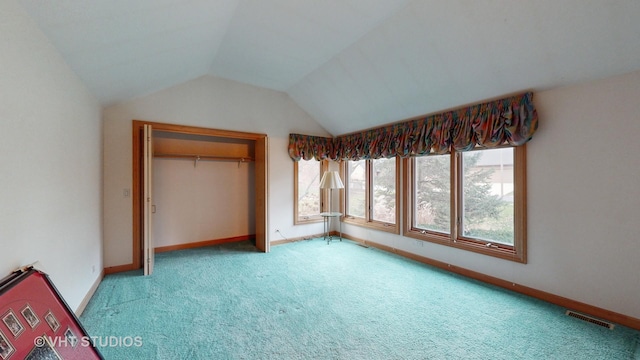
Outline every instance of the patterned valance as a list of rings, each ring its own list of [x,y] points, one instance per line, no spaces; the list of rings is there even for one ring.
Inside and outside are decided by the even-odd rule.
[[[298,161],[302,159],[307,160],[313,159],[320,160],[328,159],[335,160],[337,159],[335,150],[334,139],[330,138],[297,134],[290,134],[289,139],[289,155],[294,161]]]
[[[504,144],[515,146],[522,145],[531,139],[538,126],[537,113],[532,102],[532,93],[528,93],[429,116],[422,118],[394,124],[357,133],[331,138],[294,134],[290,134],[289,153],[294,161],[311,159],[352,160],[385,158],[448,153],[452,151],[468,151],[477,146],[491,148]]]

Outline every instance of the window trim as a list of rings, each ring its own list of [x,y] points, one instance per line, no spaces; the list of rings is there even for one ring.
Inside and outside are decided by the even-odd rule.
[[[372,181],[372,172],[371,159],[366,159],[365,174],[365,218],[357,217],[347,214],[348,208],[346,205],[348,200],[348,187],[349,181],[347,167],[349,161],[341,161],[340,168],[345,185],[344,191],[341,195],[341,210],[344,214],[343,219],[344,223],[370,228],[396,234],[400,234],[401,195],[402,191],[401,182],[401,176],[402,162],[399,157],[394,157],[396,169],[395,173],[396,179],[395,183],[396,189],[396,196],[395,223],[390,223],[371,219],[371,213],[370,209],[371,205],[372,189],[371,185]]]
[[[451,164],[451,227],[450,235],[413,227],[414,197],[414,162],[411,157],[403,159],[403,189],[405,193],[404,200],[404,220],[403,234],[407,237],[462,249],[491,256],[522,263],[527,263],[527,231],[526,222],[527,214],[526,210],[527,206],[526,196],[527,192],[526,183],[526,145],[513,147],[514,151],[514,246],[509,246],[473,238],[461,236],[461,221],[462,215],[460,210],[462,201],[460,194],[462,194],[461,174],[462,165],[459,152],[455,152],[450,156]]]
[[[300,225],[305,224],[322,222],[323,220],[319,213],[315,215],[313,215],[303,218],[299,217],[298,198],[298,191],[299,169],[298,167],[299,161],[294,161],[294,165],[293,170],[294,174],[293,179],[294,187],[294,209],[293,213],[294,221],[294,225]],[[325,211],[326,204],[328,204],[328,195],[320,189],[318,188],[320,196],[320,212]],[[328,160],[319,161],[319,179],[321,179],[324,172],[328,170]]]

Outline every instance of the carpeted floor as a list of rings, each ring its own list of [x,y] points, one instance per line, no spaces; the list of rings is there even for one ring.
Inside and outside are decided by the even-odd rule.
[[[89,333],[96,338],[105,359],[461,359],[640,359],[640,332],[620,326],[610,330],[564,315],[565,309],[452,274],[372,248],[366,248],[350,241],[334,242],[328,246],[321,238],[272,247],[271,254],[260,253],[248,242],[157,254],[155,274],[144,278],[139,271],[106,276],[80,319]]]

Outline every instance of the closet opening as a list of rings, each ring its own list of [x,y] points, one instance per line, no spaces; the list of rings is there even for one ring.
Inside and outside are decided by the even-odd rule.
[[[269,245],[267,239],[267,163],[268,140],[265,134],[249,133],[133,120],[133,185],[132,189],[133,205],[133,268],[145,268],[145,274],[150,274],[153,270],[154,253],[158,252],[210,245],[218,243],[251,239],[259,251],[269,252]]]

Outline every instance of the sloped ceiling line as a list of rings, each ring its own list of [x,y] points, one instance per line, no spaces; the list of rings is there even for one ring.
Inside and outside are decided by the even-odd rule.
[[[501,0],[166,0],[55,0],[8,0],[20,3],[104,107],[148,94],[206,75],[214,76],[286,93],[332,135],[343,134],[527,89],[538,91],[640,70],[640,0],[547,0],[525,1]]]

